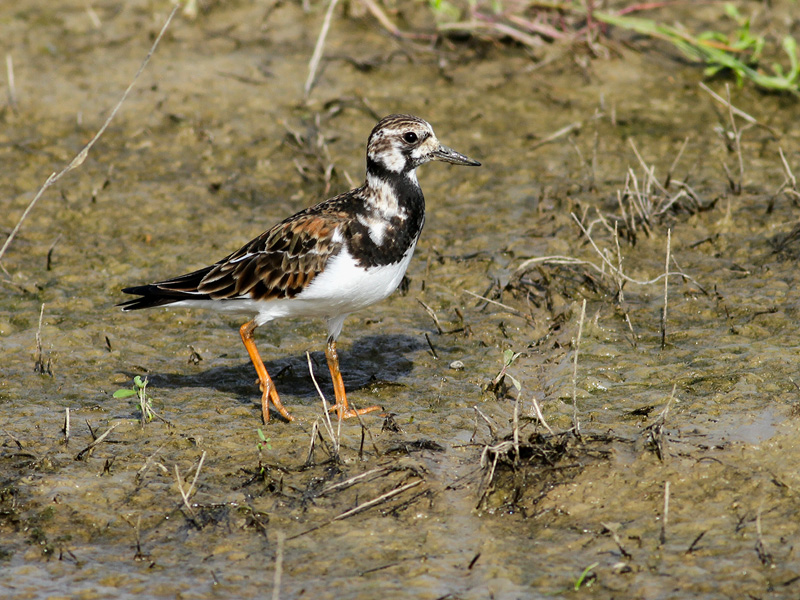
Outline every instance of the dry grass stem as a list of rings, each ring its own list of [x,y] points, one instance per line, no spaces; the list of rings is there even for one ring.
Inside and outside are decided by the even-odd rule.
[[[203,451],[197,467],[191,484],[188,493],[187,491],[187,496],[191,495],[195,487],[198,477],[206,456],[206,451]]]
[[[203,451],[188,491],[183,490],[183,482],[180,474],[178,465],[176,463],[174,467],[176,480],[184,505],[192,517],[194,517],[194,512],[189,501],[189,499],[195,489],[195,485],[200,473],[206,455],[206,451]]]
[[[747,113],[736,107],[731,104],[729,94],[727,100],[713,91],[704,83],[700,81],[699,86],[716,100],[727,108],[728,108],[731,113],[745,120],[750,124],[760,127],[768,131],[771,135],[777,139],[780,139],[780,134],[775,130],[767,125],[761,123],[756,119]]]
[[[608,531],[613,537],[614,541],[624,558],[631,559],[632,555],[625,549],[618,533],[618,530],[621,526],[617,524],[605,523],[601,523]]]
[[[768,212],[771,212],[776,198],[782,193],[785,193],[796,201],[800,198],[800,194],[797,190],[797,180],[788,163],[782,148],[779,146],[779,154],[785,174],[785,178],[783,182],[776,192],[773,195],[770,201]]]
[[[581,121],[571,123],[533,144],[530,148],[532,150],[552,142],[574,131],[579,129],[584,125]]]
[[[425,310],[431,318],[435,324],[438,334],[443,334],[443,330],[441,326],[440,322],[436,313],[432,308],[420,299],[417,299],[419,303]]]
[[[666,328],[668,304],[668,284],[669,268],[671,248],[671,229],[667,229],[667,242],[665,266],[664,285],[664,303],[661,318],[661,350],[664,350],[666,346]]]
[[[476,406],[473,407],[476,412],[486,423],[490,431],[490,435],[491,435],[493,439],[497,437],[496,430],[493,424],[489,418]]]
[[[580,435],[580,426],[578,418],[577,397],[577,374],[579,350],[582,336],[582,332],[585,316],[586,302],[585,298],[582,303],[578,333],[575,342],[572,382],[573,416],[573,427],[576,435]]]
[[[419,485],[424,481],[421,480],[417,480],[401,486],[371,500],[363,503],[333,518],[333,521],[341,520],[349,517],[364,511],[390,499],[402,493]]]
[[[385,29],[392,35],[399,37],[403,37],[404,33],[391,21],[375,0],[361,0],[366,8],[381,25]]]
[[[520,456],[519,447],[520,449],[519,436],[520,431],[519,422],[519,411],[522,392],[519,390],[514,406],[512,425],[512,434],[515,456],[515,464],[519,462]]]
[[[538,420],[542,425],[551,435],[555,435],[554,432],[546,421],[544,417],[536,397],[534,395],[532,398],[532,402],[534,414]]]
[[[43,315],[45,304],[41,305],[37,331],[35,336],[36,344],[36,354],[34,370],[37,373],[45,375],[53,376],[52,367],[52,362],[50,358],[45,359],[41,341],[41,330],[43,322]]]
[[[525,314],[518,310],[510,306],[475,293],[469,290],[462,290],[463,292],[468,294],[483,301],[496,305],[518,316],[520,316],[526,319],[530,319],[530,316]]]
[[[592,248],[602,260],[603,266],[598,265],[590,261],[582,260],[574,257],[555,255],[525,259],[515,270],[515,274],[521,273],[532,265],[540,263],[551,264],[578,265],[585,265],[591,267],[603,276],[607,275],[607,269],[616,279],[638,285],[650,285],[656,283],[668,275],[678,275],[699,286],[694,278],[681,272],[671,272],[663,273],[649,280],[637,280],[626,275],[610,261],[606,253],[599,248],[587,229],[573,212],[572,217],[587,238]],[[471,292],[463,290],[467,293],[483,299],[489,300]]]
[[[305,463],[305,465],[311,465],[317,437],[319,425],[319,418],[317,418],[312,425],[309,447]]]
[[[648,444],[655,453],[660,461],[664,462],[668,455],[666,444],[665,426],[672,404],[675,399],[675,394],[678,384],[674,384],[669,398],[666,405],[660,412],[652,424],[648,425],[644,430],[645,435],[647,436]]]
[[[726,92],[726,96],[729,112],[729,116],[731,127],[733,134],[734,147],[738,161],[739,171],[739,180],[734,190],[736,194],[741,193],[744,180],[744,164],[741,147],[741,131],[737,129],[733,111],[733,106],[730,100],[730,88],[727,82],[725,86]]]
[[[316,390],[322,402],[323,408],[323,424],[334,445],[333,451],[335,460],[339,458],[341,423],[341,417],[338,421],[338,429],[334,430],[330,416],[330,411],[325,397],[314,375],[312,362],[309,351],[307,354],[307,361],[310,375],[314,384]]]
[[[666,542],[666,535],[669,519],[670,486],[670,482],[666,481],[664,485],[664,494],[663,511],[660,538],[660,544],[663,546]]]
[[[668,171],[663,187],[664,189],[668,189],[672,180],[672,176],[687,146],[690,139],[688,135],[684,140],[679,150]]]
[[[76,461],[82,460],[86,456],[92,451],[94,447],[103,442],[109,435],[120,423],[115,423],[108,428],[104,433],[97,437],[86,447],[82,450],[74,457]],[[94,435],[90,427],[90,432]]]
[[[91,149],[106,130],[129,95],[134,85],[152,57],[177,10],[180,8],[180,4],[176,3],[150,49],[144,60],[120,99],[111,111],[105,122],[92,138],[79,152],[66,167],[59,172],[50,175],[31,201],[25,210],[0,250],[0,262],[11,243],[16,236],[23,223],[45,191],[69,172],[82,165]]]
[[[797,190],[797,181],[787,161],[784,153],[781,147],[779,147],[779,153],[784,169],[785,169],[787,181],[790,182],[792,190]]]
[[[492,22],[488,22],[473,20],[473,21],[453,23],[442,23],[437,26],[438,31],[445,33],[455,32],[462,33],[471,33],[483,30],[496,33],[503,37],[507,37],[525,46],[534,47],[540,47],[545,44],[540,38],[532,36],[512,27],[502,23]]]
[[[17,100],[13,64],[13,60],[11,54],[7,52],[6,57],[7,80],[8,84],[8,102],[12,110],[16,111],[17,107]]]
[[[86,12],[88,17],[92,24],[95,29],[100,30],[102,27],[102,23],[97,13],[91,5],[90,6],[87,1],[86,8]]]
[[[378,467],[348,478],[349,479],[325,487],[319,492],[318,496],[322,496],[334,492],[342,490],[373,476],[381,476],[391,471],[390,467]]]
[[[313,87],[320,61],[321,60],[334,9],[338,3],[338,0],[330,0],[318,38],[311,58],[309,64],[309,73],[304,86],[304,94],[307,99]]]
[[[142,478],[150,468],[150,467],[155,466],[160,470],[162,474],[169,475],[169,470],[163,464],[156,461],[156,457],[166,445],[166,443],[158,447],[146,460],[144,464],[136,473],[135,478],[138,483]]]
[[[358,406],[351,401],[351,406],[355,412],[355,415],[361,427],[362,435],[361,444],[359,454],[359,459],[363,458],[362,457],[363,445],[365,432],[369,438],[374,452],[376,456],[380,457],[382,454],[378,448],[371,430],[367,426],[358,411]],[[341,420],[339,424],[341,428]]]
[[[65,407],[65,417],[64,424],[62,430],[64,437],[64,443],[66,446],[69,442],[71,429],[70,420],[70,411],[69,407]]]
[[[276,534],[276,549],[275,568],[273,584],[272,600],[279,600],[283,565],[284,546],[286,538],[286,533],[282,530],[278,530]]]

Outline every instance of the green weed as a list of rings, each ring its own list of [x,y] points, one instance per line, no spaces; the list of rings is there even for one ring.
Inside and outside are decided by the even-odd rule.
[[[143,427],[155,418],[160,418],[154,410],[152,406],[153,399],[147,392],[147,387],[148,381],[146,377],[143,379],[138,375],[134,377],[132,388],[120,389],[114,392],[113,397],[120,399],[136,397],[136,401],[141,414],[141,423]]]
[[[730,3],[725,8],[727,16],[736,21],[738,28],[729,36],[713,31],[707,31],[695,36],[685,30],[658,23],[654,20],[601,12],[593,12],[593,17],[601,22],[669,42],[691,60],[706,64],[705,73],[709,77],[728,69],[741,86],[746,79],[765,89],[789,92],[795,94],[800,93],[800,61],[797,50],[797,43],[790,35],[783,38],[782,47],[789,60],[789,69],[785,72],[781,64],[775,63],[771,64],[772,74],[765,73],[758,65],[766,43],[764,36],[753,34],[750,19],[745,17]]]

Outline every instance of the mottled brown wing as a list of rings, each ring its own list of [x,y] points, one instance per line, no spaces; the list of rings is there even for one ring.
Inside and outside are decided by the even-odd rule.
[[[341,243],[333,240],[334,234],[341,221],[338,215],[329,213],[315,214],[301,213],[277,225],[212,267],[197,285],[197,292],[214,299],[249,298],[260,300],[294,297],[304,289],[324,267],[327,261],[341,250]]]

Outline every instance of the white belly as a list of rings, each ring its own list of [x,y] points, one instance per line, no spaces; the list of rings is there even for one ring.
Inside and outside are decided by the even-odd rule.
[[[279,299],[260,301],[242,298],[214,302],[209,300],[192,300],[177,302],[171,306],[210,307],[226,312],[255,315],[256,324],[260,326],[275,319],[286,317],[319,317],[338,322],[339,329],[345,316],[385,299],[398,287],[407,269],[416,245],[416,240],[398,263],[366,269],[359,267],[345,247],[328,262],[323,272],[316,276],[308,287],[292,299]]]
[[[261,325],[276,318],[309,316],[330,319],[357,311],[385,299],[398,287],[407,269],[415,248],[415,242],[398,263],[366,269],[359,266],[345,247],[328,262],[323,272],[316,276],[308,287],[292,299],[278,299],[266,302],[255,302],[246,300],[232,301],[238,304],[247,304],[258,312],[256,319],[257,324]]]
[[[317,303],[326,308],[324,317],[356,311],[380,301],[389,296],[399,285],[407,269],[415,248],[415,242],[398,263],[366,269],[360,267],[345,248],[327,264],[325,270],[313,280],[309,286],[295,298],[302,303]]]

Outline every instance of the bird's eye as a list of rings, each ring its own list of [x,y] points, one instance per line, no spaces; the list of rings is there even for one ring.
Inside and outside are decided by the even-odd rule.
[[[410,131],[403,134],[403,138],[406,143],[411,144],[412,144],[418,141],[418,137],[416,133],[412,131]]]

